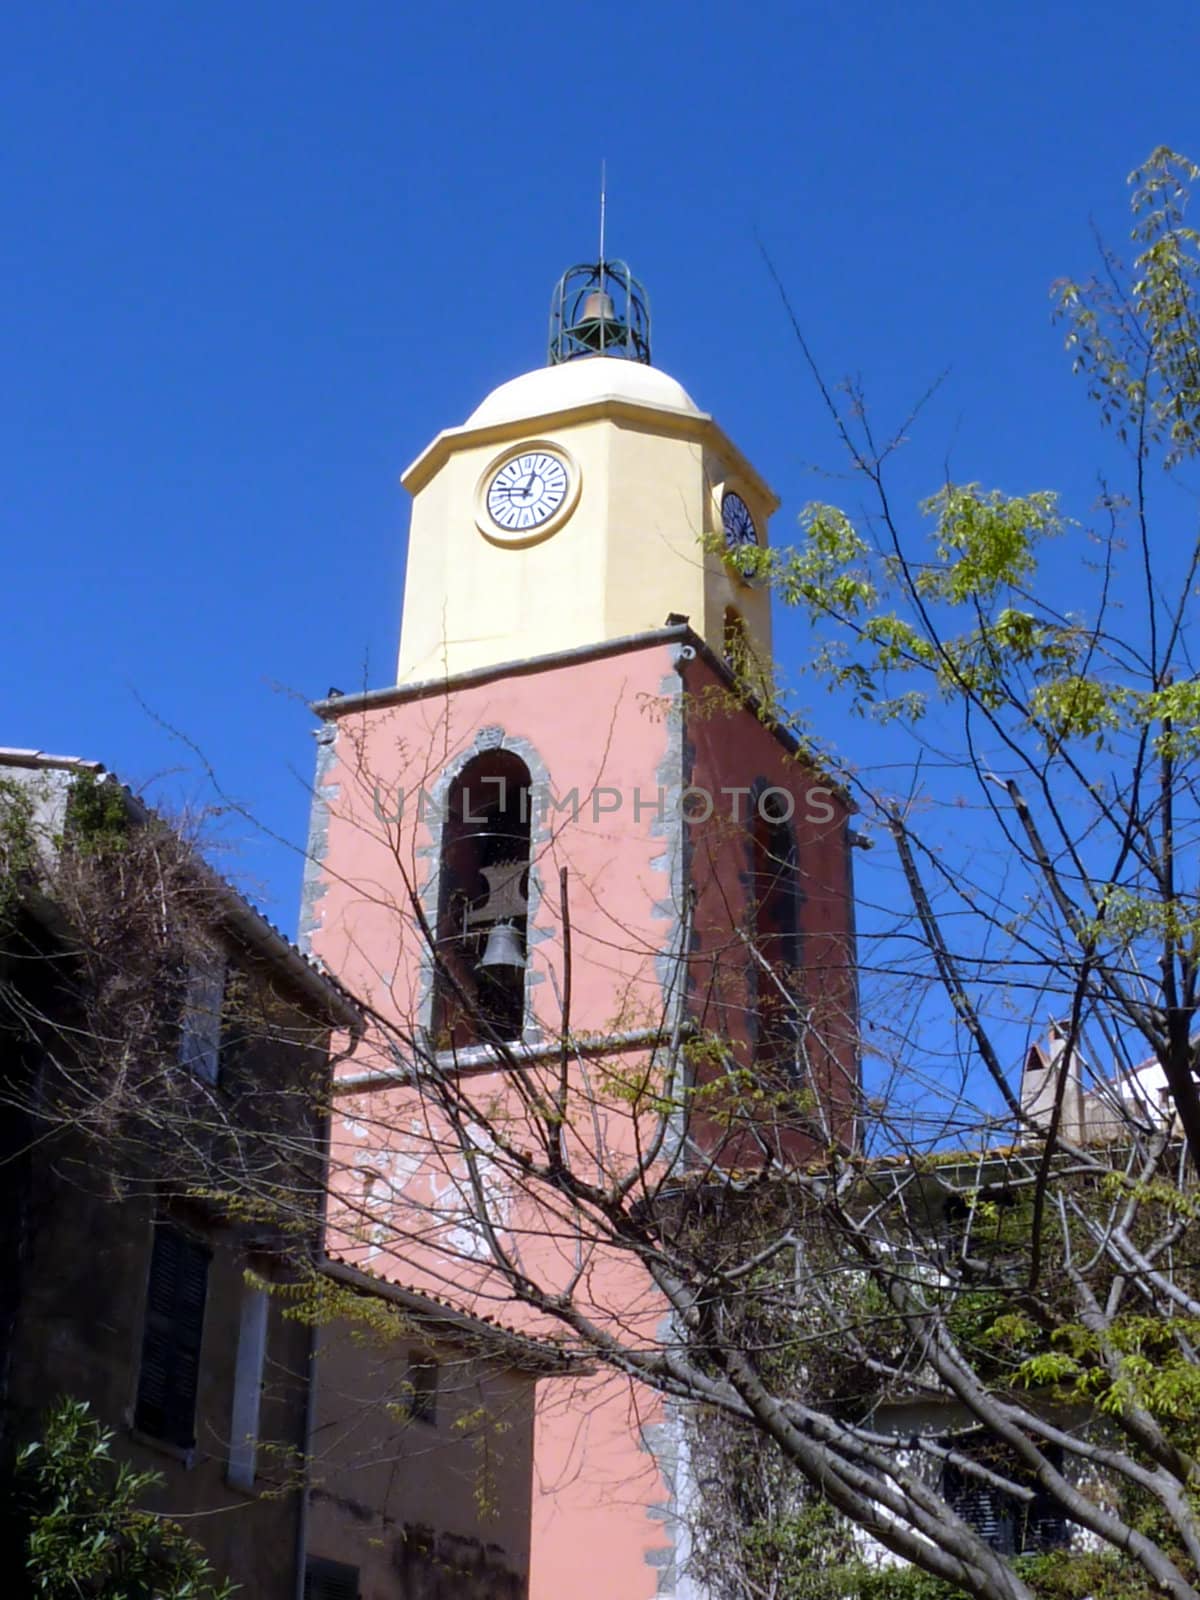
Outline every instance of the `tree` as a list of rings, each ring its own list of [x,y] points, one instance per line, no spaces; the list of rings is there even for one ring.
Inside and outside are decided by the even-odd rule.
[[[22,1448],[18,1464],[27,1500],[26,1566],[32,1593],[50,1600],[200,1600],[232,1600],[236,1587],[218,1579],[204,1554],[178,1524],[138,1506],[161,1480],[157,1473],[133,1471],[126,1462],[115,1466],[110,1453],[112,1434],[93,1419],[84,1403],[64,1399],[45,1417],[43,1438]]]
[[[1124,448],[1129,487],[1104,486],[1099,533],[1072,526],[1047,492],[1017,497],[946,483],[921,509],[932,524],[932,549],[915,540],[894,509],[887,476],[895,442],[878,446],[859,394],[843,409],[827,386],[820,387],[855,471],[870,487],[875,514],[858,526],[835,506],[809,506],[800,549],[752,559],[825,637],[817,668],[858,713],[904,728],[921,753],[955,761],[969,790],[970,839],[954,837],[935,789],[883,796],[846,775],[889,844],[914,922],[876,941],[868,1015],[882,1033],[884,989],[893,996],[892,1040],[920,1037],[919,1076],[893,1044],[887,1114],[876,1123],[876,1148],[892,1152],[888,1221],[873,1239],[852,1214],[840,1221],[897,1326],[993,1447],[1004,1446],[1006,1479],[1042,1494],[1140,1567],[1151,1587],[1192,1594],[1197,1576],[1193,1496],[1196,1378],[1191,1322],[1198,1308],[1188,1249],[1200,1142],[1196,763],[1200,697],[1192,653],[1199,544],[1172,511],[1171,487],[1197,454],[1199,237],[1184,215],[1197,168],[1162,148],[1132,175],[1136,257],[1131,274],[1106,250],[1100,282],[1059,284],[1055,293],[1075,365]],[[920,1188],[924,1156],[946,1142],[981,1151],[975,1191],[961,1196],[978,1233],[998,1229],[988,1190],[1014,1204],[1001,1257],[984,1266],[964,1242],[955,1262],[931,1240],[928,1215],[895,1215]],[[1010,1071],[1047,1014],[1056,1020],[1059,1048],[1033,1125]],[[1049,540],[1090,541],[1091,597],[1077,586],[1065,607],[1044,576]],[[1048,1402],[1094,1405],[1106,1422],[1101,1449],[1051,1422]],[[1125,1509],[1080,1505],[1067,1480],[1089,1461],[1098,1479],[1123,1486]],[[916,1080],[922,1108],[901,1127],[904,1078]],[[896,1255],[936,1266],[937,1282],[895,1268]],[[988,1147],[1017,1136],[1025,1151],[995,1160]],[[859,1352],[879,1367],[878,1324]],[[1089,1061],[1098,1075],[1080,1103],[1078,1079]],[[1040,1396],[1044,1404],[1013,1403],[1012,1384]]]

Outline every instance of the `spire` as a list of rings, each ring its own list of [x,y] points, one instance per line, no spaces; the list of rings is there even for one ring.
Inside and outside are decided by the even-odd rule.
[[[602,159],[601,168],[600,203],[599,253],[598,260],[602,271],[605,259],[606,186],[606,161]]]
[[[555,286],[551,307],[548,364],[553,365],[594,354],[623,358],[650,364],[650,312],[645,290],[622,260],[607,261],[605,250],[606,203],[606,162],[601,163],[599,255],[597,263],[571,266]]]

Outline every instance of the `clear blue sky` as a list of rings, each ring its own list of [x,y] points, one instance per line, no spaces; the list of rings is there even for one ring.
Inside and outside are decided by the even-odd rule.
[[[549,290],[564,265],[595,255],[599,160],[609,162],[609,247],[630,260],[652,294],[656,357],[741,444],[783,497],[776,539],[821,486],[810,465],[838,466],[837,452],[754,242],[761,233],[828,373],[860,373],[886,426],[946,367],[950,376],[922,421],[904,468],[914,497],[950,472],[1013,490],[1059,486],[1078,511],[1089,501],[1102,445],[1048,318],[1051,280],[1092,267],[1091,223],[1124,244],[1127,171],[1159,142],[1200,157],[1195,81],[1200,25],[1196,0],[1164,0],[1140,14],[1126,4],[708,3],[417,6],[397,0],[76,4],[9,4],[0,27],[0,350],[0,531],[4,552],[2,742],[92,756],[172,797],[205,795],[196,760],[142,706],[196,741],[228,790],[284,839],[303,839],[312,756],[308,697],[392,680],[408,509],[396,476],[439,428],[459,422],[491,386],[542,361]],[[243,877],[282,925],[294,925],[299,860],[234,822]],[[794,618],[780,631],[785,662],[798,636]]]

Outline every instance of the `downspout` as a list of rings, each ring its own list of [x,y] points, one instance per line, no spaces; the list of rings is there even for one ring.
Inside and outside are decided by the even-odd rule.
[[[318,1363],[320,1351],[320,1330],[315,1320],[309,1329],[307,1379],[303,1435],[303,1467],[301,1497],[297,1526],[296,1575],[295,1600],[305,1600],[305,1573],[307,1554],[311,1462],[316,1413]],[[330,1109],[321,1131],[320,1165],[321,1180],[319,1213],[310,1264],[315,1268],[323,1258],[326,1228],[332,1118],[335,1114],[332,1091],[337,1065],[354,1051],[362,1034],[356,1028],[350,1035],[344,1050],[333,1056],[327,1051],[329,1063]]]
[[[317,732],[318,750],[305,858],[298,939],[305,956],[311,959],[313,932],[318,922],[314,907],[320,891],[319,880],[325,853],[329,795],[323,788],[324,778],[333,761],[336,730],[324,726]],[[320,1330],[315,1319],[309,1328],[307,1380],[305,1398],[301,1499],[297,1521],[295,1600],[305,1600],[312,1452],[316,1421]],[[335,1054],[332,1049],[332,1031],[325,1039],[329,1112],[321,1127],[319,1161],[320,1198],[310,1262],[314,1269],[325,1254],[332,1118],[335,1114],[334,1083],[338,1066],[354,1052],[365,1030],[364,1018],[352,1008],[343,1048]],[[335,1018],[345,1026],[345,1018]]]
[[[319,1326],[314,1322],[309,1328],[307,1382],[303,1436],[303,1472],[297,1530],[295,1600],[305,1600],[305,1582],[307,1558],[308,1516],[310,1484],[310,1467],[316,1408],[317,1364],[319,1349]]]

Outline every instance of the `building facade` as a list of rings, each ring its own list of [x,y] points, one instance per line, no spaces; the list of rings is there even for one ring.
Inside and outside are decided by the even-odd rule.
[[[13,1451],[39,1434],[46,1411],[64,1396],[87,1402],[95,1419],[114,1432],[115,1459],[162,1475],[151,1508],[176,1518],[206,1550],[217,1572],[267,1600],[296,1600],[303,1582],[305,1469],[312,1332],[272,1290],[295,1278],[298,1257],[312,1259],[325,1134],[317,1090],[328,1079],[330,1035],[360,1026],[355,1006],[176,835],[93,762],[12,750],[0,752],[4,901],[0,932],[0,1250],[0,1452],[11,1508]],[[24,1557],[10,1548],[5,1571],[21,1573]]]
[[[354,1296],[345,1313],[321,1329],[311,1449],[307,1540],[310,1600],[378,1600],[399,1596],[420,1600],[520,1600],[528,1591],[536,1383],[563,1366],[553,1350],[340,1261],[325,1264],[331,1281]]]

